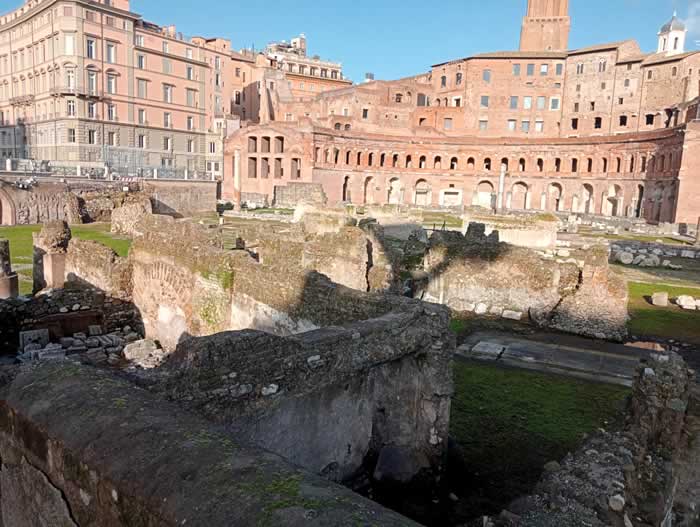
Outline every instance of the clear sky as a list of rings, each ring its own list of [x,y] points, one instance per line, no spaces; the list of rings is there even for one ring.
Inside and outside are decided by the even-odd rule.
[[[517,49],[521,23],[526,7],[526,0],[444,0],[433,2],[422,0],[270,0],[246,2],[219,0],[131,0],[132,9],[146,19],[162,25],[175,24],[185,35],[223,36],[231,39],[234,49],[254,46],[259,49],[272,40],[287,40],[301,32],[306,33],[310,54],[343,63],[346,76],[361,82],[365,72],[374,72],[378,79],[394,79],[426,71],[430,65],[481,52]],[[677,8],[680,17],[689,21],[692,32],[688,39],[687,50],[700,50],[695,41],[700,39],[700,0],[570,0],[572,21],[571,48],[632,38],[638,40],[644,51],[655,51],[657,31]],[[21,0],[0,0],[0,11],[5,12],[21,4]]]

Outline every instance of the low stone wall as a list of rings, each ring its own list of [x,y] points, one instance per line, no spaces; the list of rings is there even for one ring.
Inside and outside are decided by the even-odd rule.
[[[98,289],[112,297],[129,300],[131,296],[131,268],[126,258],[121,258],[111,249],[97,242],[73,239],[69,242],[66,255],[65,272],[65,281],[74,286],[80,286]]]
[[[683,433],[688,405],[692,375],[681,358],[675,354],[665,355],[653,355],[650,363],[640,365],[636,376],[626,425],[623,430],[598,430],[576,452],[569,455],[560,463],[552,462],[545,467],[545,473],[533,496],[518,499],[509,506],[509,510],[488,524],[495,526],[538,527],[610,526],[651,525],[663,527],[674,525],[674,504],[678,486],[678,476],[672,462],[685,454],[688,446]]]
[[[144,180],[141,185],[142,190],[151,200],[154,213],[159,214],[171,215],[176,217],[189,216],[200,213],[216,211],[218,182],[214,181],[157,180]]]
[[[291,182],[285,185],[279,185],[274,187],[274,195],[273,202],[275,207],[293,208],[302,203],[324,206],[327,202],[327,198],[321,184],[297,182]]]
[[[473,212],[469,212],[462,216],[465,226],[462,232],[466,233],[469,224],[473,222],[484,224],[486,228],[485,234],[488,235],[497,230],[500,241],[518,247],[522,247],[538,249],[548,249],[556,247],[558,235],[558,221],[555,216],[547,214],[529,214],[502,216],[496,215],[486,215]]]
[[[77,224],[82,222],[79,198],[69,190],[68,185],[58,182],[42,182],[24,190],[17,187],[14,183],[23,181],[28,178],[5,181],[0,180],[0,201],[2,205],[2,224],[8,225],[35,224],[59,220]]]
[[[124,380],[107,372],[66,362],[27,367],[0,388],[0,500],[2,515],[0,524],[18,527],[24,525],[85,526],[148,525],[154,527],[172,527],[184,525],[276,525],[301,526],[344,525],[349,521],[383,527],[416,526],[413,522],[362,498],[348,490],[293,467],[276,455],[246,446],[203,419],[187,413]]]
[[[140,199],[138,201],[127,203],[112,211],[111,218],[111,232],[115,234],[119,234],[133,237],[141,233],[138,231],[137,226],[145,216],[153,213],[153,208],[150,199]]]

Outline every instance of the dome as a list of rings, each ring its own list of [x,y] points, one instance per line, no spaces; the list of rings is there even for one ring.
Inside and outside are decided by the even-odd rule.
[[[684,23],[676,16],[675,12],[671,20],[661,27],[660,33],[668,33],[672,31],[685,31],[686,27]]]

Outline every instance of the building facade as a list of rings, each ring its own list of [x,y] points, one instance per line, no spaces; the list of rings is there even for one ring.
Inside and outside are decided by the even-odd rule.
[[[376,203],[408,203],[429,206],[502,205],[514,209],[565,211],[646,218],[655,222],[697,222],[700,211],[698,178],[694,171],[697,106],[700,89],[700,53],[686,53],[683,48],[685,29],[676,16],[661,28],[657,52],[644,54],[635,41],[621,41],[568,51],[568,0],[529,0],[519,50],[487,53],[434,65],[428,72],[402,80],[370,82],[321,94],[310,98],[270,89],[271,118],[231,135],[226,145],[226,164],[239,165],[239,179],[225,178],[224,197],[245,202],[245,197],[272,202],[278,189],[292,182],[321,184],[330,202]],[[294,151],[255,150],[261,141],[294,145]],[[505,173],[506,187],[499,197],[498,186],[500,173]]]

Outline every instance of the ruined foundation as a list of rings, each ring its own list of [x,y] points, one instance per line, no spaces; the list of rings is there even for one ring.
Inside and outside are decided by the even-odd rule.
[[[18,275],[12,271],[11,262],[9,241],[4,239],[0,239],[0,299],[7,299],[17,297],[19,293],[19,282]]]

